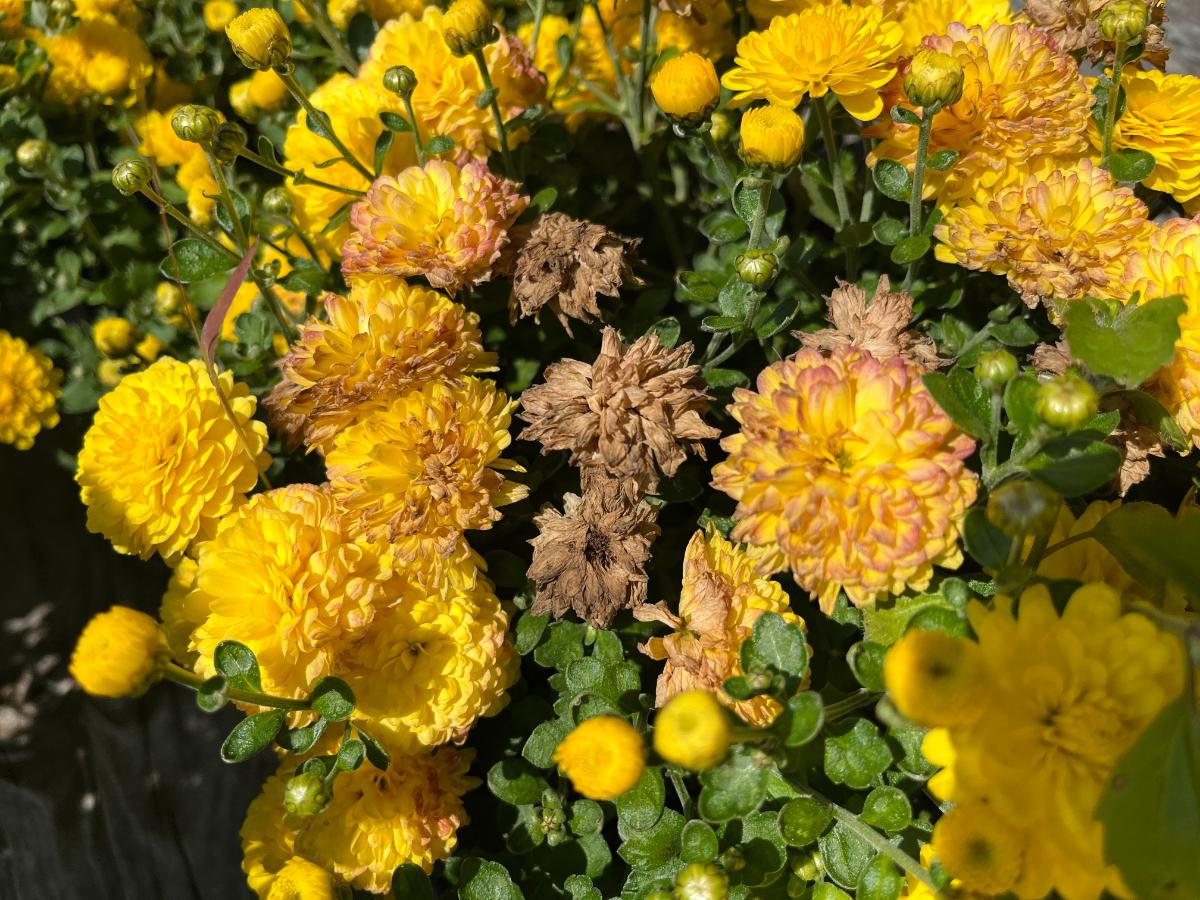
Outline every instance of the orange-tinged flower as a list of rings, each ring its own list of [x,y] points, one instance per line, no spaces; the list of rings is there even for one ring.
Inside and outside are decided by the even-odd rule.
[[[863,120],[875,119],[884,107],[879,91],[895,74],[894,60],[900,54],[902,33],[899,25],[885,18],[880,8],[838,5],[812,7],[798,14],[775,18],[764,32],[752,32],[739,40],[734,68],[724,74],[722,84],[735,93],[730,106],[740,106],[759,98],[784,107],[796,107],[807,95],[818,101],[831,91],[849,114]]]
[[[966,26],[988,26],[994,23],[1009,24],[1012,20],[1012,12],[1008,0],[876,0],[886,9],[891,9],[903,28],[905,54],[910,54],[919,48],[926,37],[945,34],[953,22]]]
[[[342,247],[343,271],[348,277],[360,272],[401,276],[423,275],[433,286],[453,293],[467,286],[487,281],[508,240],[508,229],[528,204],[517,184],[492,174],[483,161],[474,160],[461,167],[436,159],[421,166],[412,166],[394,177],[384,175],[375,181],[364,199],[354,205],[351,214],[353,232]]]
[[[755,391],[736,389],[732,411],[742,430],[721,442],[730,457],[713,469],[713,485],[738,500],[733,538],[763,549],[760,571],[788,565],[798,584],[818,597],[823,611],[830,612],[842,590],[855,605],[868,605],[880,596],[927,588],[936,565],[954,568],[963,560],[958,544],[963,516],[976,496],[977,478],[963,463],[974,450],[974,441],[956,428],[921,383],[921,368],[899,355],[881,363],[866,351],[843,347],[826,356],[807,349],[762,371]]]

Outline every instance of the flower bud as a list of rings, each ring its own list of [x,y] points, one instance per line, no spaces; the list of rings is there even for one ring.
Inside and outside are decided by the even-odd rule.
[[[1018,367],[1017,359],[1009,352],[1002,348],[983,354],[980,358],[975,368],[976,375],[985,388],[994,391],[1002,389],[1016,375]]]
[[[218,33],[223,31],[233,20],[238,14],[238,5],[230,0],[207,0],[202,9],[202,18],[209,31]]]
[[[73,0],[52,0],[49,7],[53,19],[57,21],[62,21],[75,14],[75,5]]]
[[[153,363],[161,354],[166,345],[163,342],[152,334],[146,334],[137,344],[135,348],[135,352],[138,357],[146,363]]]
[[[171,658],[165,634],[157,621],[146,614],[128,607],[118,605],[91,618],[81,633],[71,658],[69,669],[72,676],[86,692],[97,696],[114,697],[138,696],[146,691],[150,685],[162,678],[164,668]]]
[[[483,0],[454,0],[443,16],[442,21],[443,37],[448,47],[455,56],[465,56],[497,40],[499,35],[488,6]]]
[[[814,882],[823,876],[823,865],[818,850],[814,848],[807,851],[802,851],[790,859],[790,867],[793,874],[805,882]]]
[[[903,84],[904,90],[911,103],[924,108],[939,104],[943,107],[952,105],[962,96],[964,73],[962,64],[956,57],[930,49],[922,49],[911,58]]]
[[[147,162],[139,157],[118,163],[112,170],[112,182],[115,188],[126,197],[143,190],[150,182],[152,172]]]
[[[1092,385],[1078,375],[1067,373],[1040,385],[1035,401],[1035,411],[1045,424],[1057,429],[1069,430],[1079,427],[1096,415],[1098,407],[1098,398]]]
[[[154,304],[156,313],[164,318],[178,312],[184,307],[184,293],[182,288],[175,284],[163,281],[156,286]]]
[[[671,59],[661,66],[651,81],[651,91],[658,106],[666,115],[685,124],[694,125],[702,121],[715,109],[720,97],[720,84],[713,64],[709,59],[694,52],[685,52]]]
[[[285,786],[283,804],[288,813],[301,816],[314,816],[323,811],[332,799],[332,791],[325,778],[316,772],[309,771],[298,774],[289,779]]]
[[[675,900],[727,900],[729,884],[728,877],[720,867],[712,863],[695,862],[689,865],[679,873],[676,879],[674,894]]]
[[[1149,22],[1149,11],[1144,0],[1112,0],[1099,14],[1099,29],[1102,37],[1107,41],[1119,41],[1127,45],[1137,43],[1142,37]]]
[[[49,142],[39,139],[28,139],[20,144],[16,151],[16,160],[22,168],[32,171],[40,171],[49,161],[52,149]]]
[[[401,65],[389,68],[384,75],[383,82],[385,89],[402,97],[411,96],[417,87],[418,82],[415,73],[410,67]]]
[[[245,130],[240,125],[230,122],[224,122],[217,127],[213,142],[213,154],[217,160],[223,163],[229,163],[236,159],[239,154],[246,146],[248,138]]]
[[[1032,480],[1010,480],[997,487],[988,498],[986,511],[989,522],[1010,537],[1021,537],[1046,533],[1053,527],[1061,500],[1058,495],[1048,486]]]
[[[676,695],[658,713],[654,723],[653,744],[656,751],[667,762],[698,772],[712,767],[721,761],[727,753],[732,738],[728,718],[724,709],[714,694],[703,690],[688,690]]]
[[[95,320],[92,327],[93,342],[98,351],[106,357],[119,357],[125,355],[133,348],[136,336],[134,325],[126,319],[119,317],[108,317]]]
[[[263,207],[269,214],[286,217],[293,211],[292,201],[289,193],[285,187],[273,187],[266,192],[263,197]]]
[[[247,10],[228,24],[225,30],[235,54],[249,68],[263,70],[283,67],[289,61],[292,51],[291,37],[286,24],[274,7],[256,7]]]
[[[174,133],[180,140],[199,143],[211,140],[214,136],[221,121],[216,111],[206,106],[192,104],[188,104],[178,108],[172,116],[171,123]]]
[[[739,277],[742,281],[756,288],[762,288],[766,286],[776,277],[778,270],[778,260],[775,254],[769,250],[760,249],[746,251],[735,258],[735,267]]]
[[[803,151],[805,136],[803,120],[792,110],[784,106],[768,105],[748,110],[743,116],[740,125],[741,155],[747,164],[783,171],[793,167]]]
[[[110,388],[114,387],[123,379],[125,363],[125,359],[104,359],[99,362],[96,372],[97,379],[102,386]]]

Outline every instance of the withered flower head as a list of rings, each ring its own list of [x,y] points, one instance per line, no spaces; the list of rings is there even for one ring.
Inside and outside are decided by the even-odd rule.
[[[572,334],[568,317],[588,323],[602,317],[596,295],[616,296],[624,283],[641,284],[632,268],[639,239],[625,238],[596,223],[575,219],[559,212],[540,215],[535,222],[514,228],[510,233],[511,245],[506,254],[505,266],[512,274],[513,291],[510,301],[511,320],[532,316],[536,322],[543,307],[549,308],[559,319],[568,335]]]
[[[1063,375],[1073,363],[1073,359],[1066,341],[1060,340],[1053,344],[1045,343],[1039,343],[1035,348],[1031,356],[1031,362],[1038,372],[1054,375]]]
[[[533,555],[528,573],[537,587],[532,612],[537,615],[551,614],[558,618],[573,610],[580,618],[599,627],[606,627],[620,610],[643,603],[647,595],[647,578],[644,567],[650,556],[651,545],[660,531],[655,523],[655,510],[643,501],[632,502],[620,482],[610,480],[594,482],[582,496],[568,493],[564,497],[564,509],[561,513],[548,504],[533,518],[540,534],[531,540]]]
[[[1083,51],[1086,60],[1107,65],[1111,64],[1114,50],[1113,42],[1104,40],[1099,31],[1100,13],[1111,0],[1027,0],[1023,9],[1024,16],[1034,25],[1051,36],[1061,50],[1068,53]],[[1141,59],[1160,69],[1164,69],[1170,50],[1164,43],[1165,0],[1150,0],[1147,4],[1150,17],[1145,33]]]
[[[660,473],[674,475],[690,449],[704,459],[703,440],[718,437],[720,431],[705,424],[702,417],[709,403],[698,365],[686,365],[693,348],[689,342],[672,350],[662,347],[657,334],[646,335],[625,348],[616,329],[604,328],[600,353],[592,365],[568,358],[546,368],[545,382],[523,392],[520,418],[529,423],[519,437],[540,442],[544,453],[554,450],[571,450],[571,463],[583,469],[586,481],[593,469],[625,482],[633,482],[642,492],[656,490]]]
[[[879,279],[873,298],[869,301],[864,290],[857,285],[839,281],[839,285],[828,298],[828,320],[833,327],[810,333],[794,332],[804,347],[824,351],[850,346],[866,350],[879,361],[896,356],[905,356],[927,370],[940,366],[934,341],[907,329],[913,318],[913,298],[904,291],[891,291],[889,277],[883,274]]]

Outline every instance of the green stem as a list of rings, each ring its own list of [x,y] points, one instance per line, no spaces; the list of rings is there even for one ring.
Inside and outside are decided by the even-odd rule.
[[[307,710],[312,707],[308,700],[285,698],[243,689],[228,687],[225,694],[230,700],[257,705],[289,710]],[[194,690],[199,690],[207,679],[193,673],[174,663],[169,663],[164,671],[164,678]]]
[[[322,180],[313,178],[302,170],[294,171],[275,163],[250,150],[243,148],[238,154],[244,158],[274,173],[294,179],[297,184],[308,184],[354,197],[360,197],[365,196],[365,192],[326,182]]]
[[[997,466],[989,472],[985,471],[983,475],[984,485],[990,490],[1011,475],[1018,473],[1026,462],[1040,451],[1048,439],[1048,435],[1035,435],[1021,450],[1004,463]]]
[[[649,64],[651,26],[651,10],[653,5],[651,0],[642,0],[641,11],[639,56],[636,74],[636,92],[633,97],[632,113],[635,121],[639,124],[640,129],[643,125],[644,107]]]
[[[1114,43],[1113,69],[1108,90],[1103,135],[1103,141],[1101,165],[1106,166],[1112,154],[1112,143],[1116,120],[1116,112],[1119,99],[1125,49],[1125,42],[1118,38]]]
[[[773,186],[773,179],[768,176],[760,176],[760,182],[758,186],[759,196],[752,220],[747,248],[749,250],[755,250],[760,248],[765,229],[765,222]]]
[[[536,0],[531,38],[531,54],[536,57],[540,32],[545,12],[546,4],[546,0]]]
[[[838,155],[838,149],[831,114],[825,102],[825,98],[814,99],[812,106],[820,127],[828,158],[830,177],[839,218],[839,230],[844,229],[852,220],[844,182],[844,178]],[[857,281],[857,252],[852,248],[846,248],[847,275],[851,282]]]
[[[1071,536],[1055,543],[1045,548],[1038,562],[1066,547],[1085,540],[1091,539],[1093,533],[1091,529]]]
[[[710,129],[703,134],[702,141],[714,160],[721,180],[728,193],[731,204],[733,203],[736,183],[730,166],[725,154],[713,137]]]
[[[374,175],[366,166],[357,159],[341,140],[333,129],[328,116],[313,105],[306,92],[290,71],[276,70],[279,76],[293,96],[305,111],[311,122],[314,119],[324,124],[326,133],[322,136],[331,143],[341,156],[370,182],[374,181]]]
[[[825,723],[832,722],[859,709],[869,706],[881,697],[882,693],[862,689],[854,694],[830,704],[825,707]]]
[[[909,205],[909,236],[913,237],[921,233],[923,212],[923,184],[932,124],[937,108],[929,106],[923,109],[918,135],[918,140],[914,165],[913,181]],[[903,284],[903,289],[909,289],[916,273],[917,261],[909,262]]]
[[[480,72],[485,91],[490,96],[489,105],[497,132],[505,175],[511,179],[515,175],[502,114],[499,107],[497,93],[494,89],[487,62],[481,49],[477,48],[471,52]]]
[[[207,233],[202,230],[187,216],[155,190],[148,186],[141,191],[146,197],[157,205],[164,212],[183,226],[196,237],[210,247],[237,259],[239,258],[236,252],[223,245]]]
[[[1003,392],[999,390],[993,390],[990,395],[990,407],[991,415],[989,433],[989,438],[982,451],[982,461],[985,469],[993,468],[997,465],[999,436],[1003,403]]]
[[[415,113],[413,105],[411,92],[404,94],[402,99],[411,125],[413,130],[413,136],[416,153],[419,165],[424,167],[426,160],[425,145]]]
[[[325,4],[308,0],[296,0],[308,13],[313,25],[326,43],[337,57],[339,62],[347,71],[356,76],[358,72],[358,65],[348,48],[342,41],[327,14]]]
[[[667,768],[668,775],[673,785],[680,802],[683,815],[688,819],[693,818],[693,807],[691,798],[681,775],[673,769]]]

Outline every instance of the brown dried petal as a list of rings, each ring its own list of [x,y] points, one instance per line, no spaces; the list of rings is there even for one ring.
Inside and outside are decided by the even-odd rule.
[[[1073,363],[1073,358],[1065,341],[1060,340],[1054,344],[1041,343],[1036,346],[1032,354],[1031,361],[1036,370],[1042,373],[1054,375],[1063,375]]]
[[[1112,43],[1104,40],[1099,33],[1099,14],[1110,0],[1027,0],[1022,11],[1030,22],[1050,36],[1061,50],[1068,53],[1082,52],[1085,59],[1107,66],[1112,64],[1114,48]],[[1168,21],[1165,12],[1165,0],[1157,0],[1149,4],[1150,23],[1146,31],[1141,59],[1160,69],[1164,68],[1170,52],[1164,41],[1163,22]]]

